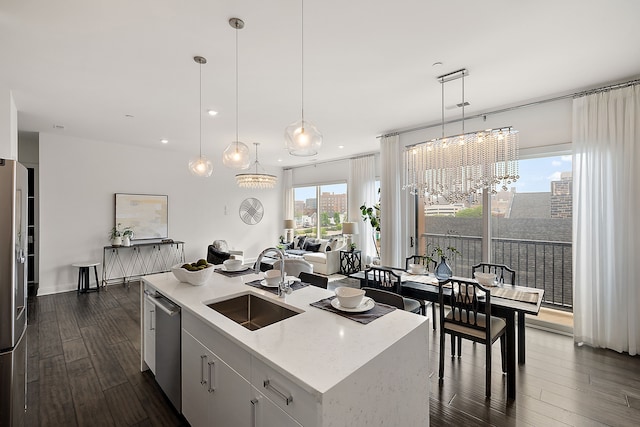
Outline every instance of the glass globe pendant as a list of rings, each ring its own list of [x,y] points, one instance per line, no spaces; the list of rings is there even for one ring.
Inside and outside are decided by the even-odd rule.
[[[322,135],[313,123],[307,121],[303,118],[291,124],[285,129],[285,138],[286,146],[290,154],[296,156],[312,156],[317,154],[322,144]]]
[[[202,65],[206,64],[207,60],[201,56],[194,56],[194,61],[200,65],[200,89],[199,112],[199,118],[200,148],[198,157],[189,162],[189,170],[193,175],[201,177],[211,177],[213,170],[213,164],[206,157],[202,155]]]

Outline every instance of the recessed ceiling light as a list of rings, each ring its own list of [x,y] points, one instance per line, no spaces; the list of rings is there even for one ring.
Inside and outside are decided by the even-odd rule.
[[[219,113],[216,111],[212,110],[208,110],[207,113],[211,116],[215,116]]]
[[[435,62],[431,65],[434,67],[438,67],[443,65],[443,63],[439,61],[437,62]]]
[[[161,139],[161,140],[160,142],[164,144],[167,144],[169,142],[168,139]]]
[[[65,128],[64,125],[54,124],[53,127],[55,129],[63,129]]]
[[[284,161],[280,158],[276,160],[279,162],[280,162]]]
[[[343,149],[344,147],[344,145],[339,145],[338,147],[339,149]]]
[[[134,116],[130,114],[125,114],[125,118],[134,118]]]

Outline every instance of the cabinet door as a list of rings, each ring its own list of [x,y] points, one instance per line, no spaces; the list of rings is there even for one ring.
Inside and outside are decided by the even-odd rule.
[[[187,332],[182,329],[182,412],[192,427],[209,426],[209,411],[208,407],[210,397],[208,391],[207,377],[208,361],[212,359],[213,355],[198,341]]]
[[[252,391],[252,398],[251,402],[252,406],[252,427],[301,427],[301,425],[260,392],[253,387],[251,387]]]
[[[251,426],[251,415],[250,394],[251,384],[238,374],[219,358],[212,354],[212,358],[207,363],[207,391],[210,395],[211,399],[209,402],[210,425],[236,427],[247,427]]]
[[[155,305],[149,302],[145,296],[144,303],[144,360],[147,365],[154,374],[155,376],[155,327],[156,323],[155,312]]]

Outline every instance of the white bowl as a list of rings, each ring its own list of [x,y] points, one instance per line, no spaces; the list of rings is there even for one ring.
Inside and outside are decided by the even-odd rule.
[[[339,301],[340,305],[345,308],[353,308],[358,307],[361,303],[365,294],[365,290],[347,287],[338,287],[335,289],[335,293]]]
[[[412,273],[416,274],[425,273],[426,271],[426,269],[424,265],[420,264],[409,264],[409,271]]]
[[[200,286],[205,284],[211,276],[214,270],[213,264],[207,264],[207,268],[201,270],[195,271],[189,271],[183,268],[182,269],[182,264],[177,264],[172,267],[171,270],[176,279],[181,282],[188,283],[194,286]]]
[[[495,285],[496,275],[495,273],[489,273],[475,272],[474,275],[475,278],[481,285],[486,286],[493,286]]]
[[[268,270],[264,272],[265,280],[268,285],[273,286],[278,285],[280,281],[281,274],[280,270]]]
[[[239,270],[242,266],[242,260],[232,259],[228,259],[223,262],[223,264],[227,271],[235,271]]]

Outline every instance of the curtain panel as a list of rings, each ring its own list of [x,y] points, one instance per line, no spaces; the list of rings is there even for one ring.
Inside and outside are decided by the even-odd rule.
[[[401,158],[398,134],[381,138],[381,163],[382,167],[380,188],[381,194],[381,265],[386,266],[401,267],[405,265],[401,258],[402,251],[401,198]]]
[[[377,255],[376,254],[373,237],[373,230],[369,222],[363,222],[360,208],[363,204],[367,206],[372,206],[377,203],[378,199],[375,189],[375,155],[368,156],[350,159],[349,164],[348,191],[348,209],[349,221],[358,222],[359,234],[353,236],[353,240],[356,244],[358,249],[362,251],[363,261]]]
[[[575,99],[573,103],[574,189],[573,213],[574,268],[574,341],[592,346],[607,348],[636,355],[640,349],[640,228],[636,219],[640,211],[640,86],[635,86],[603,92]]]

